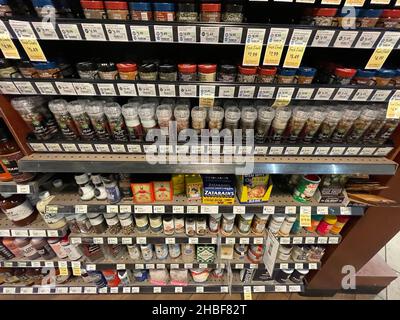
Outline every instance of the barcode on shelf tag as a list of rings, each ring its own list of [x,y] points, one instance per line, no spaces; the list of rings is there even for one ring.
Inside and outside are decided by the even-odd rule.
[[[196,26],[179,26],[177,27],[178,33],[178,42],[183,43],[193,43],[197,42],[197,39]]]
[[[153,293],[161,293],[162,292],[161,287],[154,287],[153,289]]]
[[[98,82],[97,87],[99,91],[101,96],[115,96],[117,95],[115,89],[114,84],[106,83],[99,83]]]
[[[275,292],[285,292],[287,291],[287,287],[284,285],[276,285],[274,289]]]
[[[173,31],[172,26],[166,26],[156,25],[154,26],[155,40],[157,42],[173,42]]]
[[[87,212],[87,205],[75,205],[75,213],[84,214],[88,213]]]
[[[202,215],[203,214],[217,214],[219,211],[219,206],[204,206],[204,205],[200,207]]]
[[[328,243],[331,244],[338,244],[339,242],[339,237],[329,237],[328,239]]]
[[[181,287],[175,287],[175,293],[182,293],[183,292],[183,288]]]
[[[289,288],[289,292],[301,292],[301,287],[298,285],[290,285]]]
[[[351,215],[352,213],[352,208],[348,207],[340,207],[340,214],[343,215]]]
[[[135,26],[130,26],[131,32],[132,37],[133,41],[138,42],[149,42],[151,41],[149,27],[147,26],[133,25]]]
[[[29,233],[28,230],[23,230],[13,229],[15,230],[11,230],[11,235],[14,237],[29,237]]]
[[[287,263],[280,263],[279,266],[280,269],[284,270],[289,269],[289,264]]]
[[[264,239],[259,237],[255,238],[253,238],[253,243],[256,244],[262,244],[264,243]]]
[[[271,65],[275,66],[279,65],[281,58],[284,46],[285,45],[289,30],[282,28],[271,28],[268,38],[267,45],[263,61],[263,65]]]
[[[32,83],[23,81],[19,82],[20,81],[14,81],[14,84],[17,88],[20,93],[26,95],[37,94],[37,92],[35,88],[33,87]]]
[[[317,31],[314,37],[313,41],[311,45],[313,47],[329,47],[330,44],[335,33],[335,31],[331,30],[317,30]]]
[[[200,42],[203,43],[218,43],[219,41],[219,32],[220,28],[218,27],[201,27],[200,30]]]
[[[184,266],[185,269],[192,269],[193,268],[193,264],[191,263],[185,263]]]
[[[175,238],[165,238],[165,243],[168,244],[175,244]]]
[[[381,33],[379,32],[375,32],[365,31],[364,33],[363,31],[357,42],[355,46],[355,48],[362,48],[366,49],[373,48],[375,44]]]
[[[109,237],[108,239],[107,237],[107,243],[110,244],[118,244],[118,238],[113,237]]]
[[[225,243],[228,244],[235,244],[236,240],[235,242],[235,238],[225,238]]]
[[[282,244],[290,244],[291,240],[289,237],[282,237],[279,239],[279,243]]]
[[[202,286],[196,286],[196,293],[204,293],[204,287]]]
[[[84,287],[84,293],[87,294],[96,294],[97,292],[97,288],[95,287]]]
[[[354,41],[358,34],[358,31],[340,31],[338,35],[334,44],[334,47],[339,48],[350,48],[354,42]]]
[[[374,94],[373,95],[370,100],[373,101],[386,101],[391,92],[391,90],[376,90]]]
[[[287,68],[297,68],[300,66],[307,44],[313,30],[299,29],[294,29],[291,37],[288,50],[286,54],[285,60],[283,66]]]
[[[199,239],[198,238],[194,238],[190,237],[188,240],[188,243],[191,244],[198,244],[199,240],[198,242]]]
[[[292,243],[295,244],[299,244],[303,243],[303,238],[301,237],[293,237],[292,239]]]
[[[109,39],[109,41],[116,41],[127,42],[128,40],[127,32],[126,27],[124,24],[105,24],[106,31]]]
[[[224,27],[224,32],[223,43],[228,44],[240,44],[241,42],[243,32],[243,28],[237,27]]]
[[[104,239],[100,237],[94,237],[93,239],[93,243],[96,244],[102,244],[104,243]]]
[[[83,23],[81,24],[86,40],[93,41],[106,41],[106,38],[102,24],[96,23]]]
[[[152,206],[150,205],[135,205],[134,208],[134,212],[138,214],[147,214],[152,213]]]
[[[305,243],[308,244],[314,244],[316,242],[316,238],[314,237],[305,237]]]
[[[66,40],[82,40],[82,38],[77,25],[73,24],[57,24],[58,27],[65,41]]]
[[[146,237],[137,237],[136,239],[136,243],[139,244],[147,244],[147,240]]]
[[[239,243],[242,244],[249,244],[250,243],[250,239],[248,238],[240,238],[240,239]]]

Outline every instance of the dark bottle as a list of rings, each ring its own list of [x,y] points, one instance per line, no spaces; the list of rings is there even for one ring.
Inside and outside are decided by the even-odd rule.
[[[38,212],[32,205],[25,195],[17,194],[13,195],[9,194],[1,194],[0,199],[0,209],[7,217],[10,220],[17,226],[27,226],[37,218]]]

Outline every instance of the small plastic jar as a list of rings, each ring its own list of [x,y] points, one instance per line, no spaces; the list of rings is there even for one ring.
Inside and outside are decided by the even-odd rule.
[[[370,107],[363,108],[363,109],[359,117],[354,121],[353,125],[348,134],[346,138],[347,142],[350,143],[355,143],[359,142],[359,141],[371,124],[377,117],[379,113],[379,109],[378,111],[374,105]]]
[[[120,220],[121,229],[121,233],[125,235],[132,235],[134,232],[134,225],[133,216],[129,213],[120,213],[118,216],[119,222]]]
[[[160,64],[159,67],[159,80],[164,81],[177,81],[177,69],[175,65],[171,64]]]
[[[330,82],[332,84],[350,85],[352,79],[355,75],[357,71],[356,69],[346,68],[337,67],[334,71],[334,75],[331,77]]]
[[[334,225],[335,225],[337,221],[337,217],[332,215],[328,215],[324,217],[324,218],[319,224],[316,230],[319,235],[324,236],[328,235],[333,226]]]
[[[102,1],[83,1],[81,0],[80,2],[86,19],[107,19],[107,15],[105,9],[104,2]]]
[[[248,83],[254,83],[256,78],[257,72],[257,67],[247,67],[239,66],[238,69],[237,82]]]
[[[317,142],[325,142],[329,140],[332,135],[338,123],[342,117],[342,113],[343,111],[341,108],[337,107],[330,107],[326,116],[326,117],[321,124],[318,132],[316,138]]]
[[[292,143],[296,142],[310,115],[309,110],[310,112],[310,108],[306,107],[295,107],[293,110],[291,119],[290,119],[286,133],[288,141]]]
[[[155,81],[157,80],[158,76],[158,68],[156,64],[154,63],[144,63],[139,66],[139,74],[140,80]]]
[[[223,216],[221,226],[221,233],[226,236],[232,235],[234,228],[235,215],[232,213],[224,213]]]
[[[160,129],[167,134],[168,134],[169,124],[172,119],[173,114],[172,110],[172,106],[168,104],[162,104],[157,107],[156,111],[156,115]]]
[[[192,124],[192,128],[197,131],[198,134],[200,134],[202,129],[205,129],[206,127],[207,111],[205,108],[200,108],[199,106],[195,106],[191,111]]]
[[[245,214],[239,215],[238,220],[238,232],[241,234],[245,234],[243,235],[249,234],[251,227],[252,222],[254,215],[255,214],[247,213],[249,214]]]
[[[384,10],[378,9],[360,9],[357,16],[356,21],[356,25],[357,27],[366,28],[374,28],[378,22],[379,18]]]
[[[396,71],[394,70],[385,69],[381,69],[376,71],[375,79],[376,83],[376,86],[388,86],[394,84],[396,75]]]
[[[198,75],[199,81],[204,82],[214,82],[216,81],[216,77],[217,65],[215,64],[199,64],[198,67]]]
[[[341,231],[345,225],[349,220],[351,218],[344,216],[338,216],[337,219],[336,223],[333,225],[330,231],[331,234],[335,234],[336,235],[340,234]]]
[[[312,215],[311,218],[311,224],[310,226],[305,228],[308,232],[315,232],[319,224],[324,217],[323,215]]]
[[[100,78],[100,79],[109,80],[114,80],[118,78],[118,70],[116,64],[112,62],[108,62],[110,63],[99,63],[98,66],[98,74]]]
[[[107,13],[108,18],[111,20],[129,20],[130,18],[128,6],[128,3],[123,1],[103,1],[105,2],[105,6]]]
[[[282,224],[278,232],[280,236],[288,236],[291,230],[293,225],[296,220],[296,217],[288,216],[286,216],[285,219]]]
[[[157,124],[155,118],[155,113],[156,105],[152,103],[147,103],[142,105],[138,108],[138,112],[145,134],[151,129],[155,128]]]
[[[279,71],[277,78],[277,83],[280,84],[293,84],[295,81],[296,69],[282,68]]]
[[[208,113],[208,128],[211,130],[216,130],[220,131],[222,129],[224,116],[224,110],[223,108],[218,106],[211,107]]]
[[[252,224],[251,229],[252,233],[259,235],[263,233],[265,229],[269,216],[264,214],[256,214],[252,222]]]
[[[89,215],[89,219],[91,226],[92,224],[93,229],[96,234],[100,234],[104,233],[107,229],[107,224],[103,215],[101,214],[93,214],[93,216]]]
[[[38,78],[42,78],[46,79],[51,78],[61,78],[63,77],[60,69],[55,62],[39,62],[37,63],[32,63],[37,72]]]
[[[258,67],[257,82],[260,83],[274,83],[277,71],[277,68],[275,67]]]
[[[377,24],[377,27],[387,28],[388,29],[393,28],[398,29],[396,28],[400,28],[400,9],[384,9],[382,13]]]
[[[211,23],[220,22],[221,20],[221,4],[219,3],[202,3],[200,6],[200,21],[203,22],[207,22]]]
[[[231,135],[233,135],[234,131],[234,130],[239,128],[239,121],[241,117],[241,112],[239,108],[235,106],[230,106],[232,107],[227,107],[225,110],[225,115],[224,128],[230,130]]]
[[[155,2],[157,3],[153,3],[154,11],[154,21],[170,22],[175,20],[175,7],[174,3],[159,3]]]
[[[337,12],[337,8],[316,8],[312,10],[312,24],[316,26],[334,26],[335,17]]]
[[[209,229],[211,233],[218,233],[218,232],[220,228],[220,224],[222,216],[222,214],[220,213],[216,214],[211,214],[209,217]]]
[[[275,111],[276,110],[271,107],[265,106],[258,108],[258,117],[256,122],[254,136],[255,142],[260,144],[265,142],[268,136],[270,129],[273,118],[274,119],[275,115]]]
[[[193,64],[178,64],[178,72],[179,81],[187,82],[190,81],[196,81],[197,79],[197,65]]]
[[[198,21],[198,13],[195,1],[183,0],[177,3],[177,11],[176,15],[178,23],[179,22],[194,22]]]
[[[286,217],[282,216],[273,215],[269,223],[268,228],[268,229],[272,234],[277,235],[281,226],[285,219],[285,218]]]
[[[293,246],[289,245],[280,245],[278,251],[277,260],[282,261],[288,261],[291,255],[291,253]]]
[[[218,81],[225,82],[235,82],[237,74],[237,70],[236,66],[232,65],[225,64],[221,65],[220,64],[218,75]]]
[[[243,14],[243,4],[239,1],[233,1],[231,0],[226,2],[223,7],[222,22],[239,23],[243,22],[244,15]]]
[[[338,123],[331,137],[332,142],[338,143],[342,143],[353,125],[355,120],[359,117],[361,113],[361,109],[357,106],[351,106],[344,110],[344,113],[342,109],[342,117]]]
[[[359,85],[364,85],[371,86],[375,84],[375,80],[374,80],[376,72],[375,70],[368,70],[358,69],[354,77],[351,82],[352,84]]]
[[[305,67],[300,67],[297,71],[297,83],[300,84],[311,84],[313,81],[314,77],[316,73],[316,69],[315,68]]]
[[[121,80],[136,80],[138,72],[136,63],[130,62],[122,62],[124,63],[119,63],[116,65],[118,70],[119,76]]]
[[[131,15],[131,19],[135,21],[149,21],[153,20],[153,15],[152,10],[151,3],[145,2],[129,2],[130,13]]]
[[[98,68],[96,63],[92,62],[80,62],[76,64],[76,68],[79,75],[81,79],[97,79],[98,77]]]
[[[174,115],[177,125],[177,133],[179,134],[182,130],[187,129],[188,129],[190,124],[189,121],[190,115],[190,111],[189,106],[185,105],[179,105],[175,107],[174,111]]]
[[[251,129],[250,130],[255,128],[255,123],[257,119],[258,115],[257,109],[253,107],[249,106],[244,106],[246,107],[242,107],[241,116],[241,127],[243,131],[244,136],[245,134],[247,129]]]

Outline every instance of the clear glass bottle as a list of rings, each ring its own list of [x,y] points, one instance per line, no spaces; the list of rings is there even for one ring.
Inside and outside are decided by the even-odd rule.
[[[258,143],[263,143],[267,140],[272,122],[275,116],[275,109],[271,107],[265,106],[258,108],[258,116],[255,127],[255,142]]]
[[[331,107],[327,109],[329,110],[328,111],[324,121],[322,122],[316,137],[317,142],[326,142],[329,140],[333,133],[339,121],[342,117],[342,112],[344,111],[340,108],[336,107]]]
[[[322,123],[325,119],[328,113],[327,108],[321,107],[313,107],[310,111],[310,115],[307,120],[305,124],[301,134],[303,141],[303,142],[310,143],[318,131]]]
[[[48,106],[50,110],[53,114],[58,124],[65,139],[70,140],[75,140],[79,138],[79,133],[76,127],[71,115],[68,110],[68,102],[63,99],[57,99],[49,102]]]
[[[86,109],[89,103],[89,100],[77,100],[69,103],[69,110],[71,115],[74,120],[77,129],[78,129],[81,139],[87,141],[93,141],[95,137],[95,132],[94,130],[88,114],[87,115]]]
[[[219,132],[222,129],[224,116],[224,110],[222,107],[216,106],[211,108],[210,109],[208,113],[208,126],[210,130],[215,130]]]
[[[87,104],[86,110],[88,114],[96,134],[97,139],[103,141],[107,141],[111,139],[111,134],[110,129],[105,112],[104,113],[105,102],[97,100],[96,101],[92,101]]]
[[[198,106],[195,106],[191,111],[192,124],[192,128],[197,131],[198,134],[200,134],[202,129],[206,129],[207,110]]]
[[[276,110],[275,118],[274,119],[272,123],[271,130],[271,141],[274,142],[280,142],[287,126],[289,120],[291,116],[291,109],[287,107],[281,107]]]
[[[114,102],[115,103],[111,102],[106,104],[105,107],[106,114],[112,135],[112,136],[115,141],[127,142],[128,140],[128,134],[124,119],[123,117],[121,108],[119,104]]]
[[[297,107],[293,109],[292,115],[289,121],[287,129],[287,137],[288,141],[292,143],[296,142],[306,122],[309,117],[309,108],[305,107]]]
[[[335,130],[334,131],[331,138],[332,142],[338,143],[343,142],[351,128],[352,128],[354,121],[359,117],[361,113],[361,109],[356,106],[352,106],[347,108],[342,113],[342,117],[340,121],[338,123]]]
[[[229,130],[231,135],[233,135],[234,134],[234,130],[239,128],[239,121],[241,117],[241,112],[239,108],[235,106],[232,106],[225,109],[225,117],[224,128]]]
[[[132,141],[139,141],[143,140],[144,131],[139,119],[138,110],[139,103],[129,103],[122,106],[122,112],[129,135],[129,140]]]
[[[168,104],[162,104],[157,107],[156,112],[156,113],[158,124],[160,128],[165,135],[168,135],[169,129],[169,124],[172,119],[172,114],[173,116],[172,110],[172,106]]]
[[[378,115],[378,110],[375,110],[377,109],[370,107],[366,107],[368,108],[363,109],[360,115],[354,122],[352,127],[347,136],[347,142],[350,143],[358,143],[361,138],[363,134],[364,134],[371,124],[373,120],[375,120]]]
[[[155,113],[156,105],[153,103],[145,103],[139,107],[138,112],[144,131],[145,134],[147,134],[149,130],[155,128],[157,124],[155,118]]]

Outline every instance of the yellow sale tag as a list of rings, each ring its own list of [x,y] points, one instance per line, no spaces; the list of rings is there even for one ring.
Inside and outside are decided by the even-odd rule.
[[[393,119],[400,119],[400,100],[398,100],[392,99],[394,100],[390,100],[388,106],[386,116],[386,118]]]
[[[371,2],[369,3],[374,4],[388,4],[392,1],[390,0],[371,0]]]
[[[291,101],[291,98],[277,98],[273,104],[272,106],[273,108],[284,107],[289,105]]]
[[[284,46],[284,43],[271,43],[267,45],[266,51],[264,57],[263,65],[279,65],[281,58]]]
[[[79,267],[73,267],[72,270],[72,272],[74,276],[81,276],[81,268]]]
[[[244,292],[244,300],[252,300],[252,295],[251,291],[249,292]]]
[[[199,100],[199,106],[202,107],[213,107],[214,105],[214,97],[200,97]]]
[[[20,42],[28,56],[31,61],[39,61],[46,62],[47,60],[44,54],[40,45],[36,39],[20,39]]]
[[[400,0],[397,0],[395,4],[395,6],[400,6]]]
[[[365,2],[365,0],[346,0],[344,7],[345,6],[357,6],[355,7],[363,6]]]
[[[0,36],[0,48],[5,58],[10,59],[20,59],[20,55],[19,55],[18,51],[13,42],[8,35],[2,34]]]
[[[369,60],[365,68],[366,69],[378,69],[382,68],[383,65],[392,50],[392,48],[376,48]]]
[[[244,55],[242,64],[246,66],[258,66],[260,61],[261,54],[262,48],[262,43],[247,43],[245,47]]]
[[[300,213],[300,226],[305,227],[310,227],[311,225],[311,213],[306,213],[302,212],[304,213]]]
[[[284,63],[284,67],[289,68],[297,68],[300,66],[305,50],[305,46],[290,46],[286,55],[285,61]]]
[[[276,99],[273,105],[271,106],[275,108],[282,107],[289,105],[294,92],[294,88],[287,87],[281,87],[280,89],[279,87],[276,97]]]
[[[321,4],[324,5],[328,4],[331,5],[338,5],[340,4],[342,0],[322,0]]]
[[[62,276],[67,276],[69,275],[68,268],[64,267],[59,267],[59,274]]]

